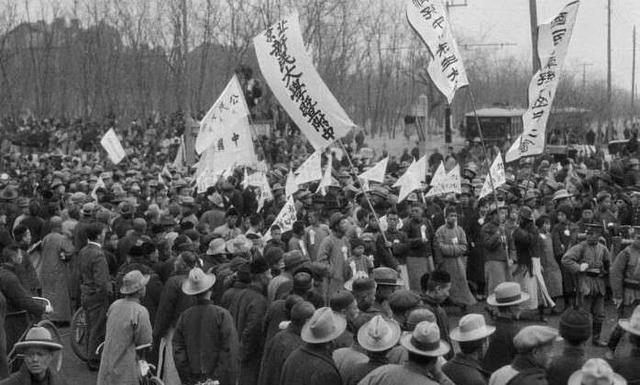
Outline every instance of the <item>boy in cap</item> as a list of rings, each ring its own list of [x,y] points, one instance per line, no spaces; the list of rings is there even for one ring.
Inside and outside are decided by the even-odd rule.
[[[191,270],[188,277],[182,284],[183,293],[196,298],[195,305],[184,311],[178,320],[173,340],[174,350],[174,358],[179,375],[183,384],[188,385],[211,379],[220,381],[221,385],[227,384],[234,385],[237,378],[238,338],[233,319],[227,310],[214,304],[211,300],[212,289],[216,281],[215,274],[205,274],[201,269],[196,267]]]
[[[138,363],[138,359],[144,357],[144,350],[152,346],[152,329],[147,309],[139,303],[146,294],[146,285],[149,280],[149,276],[145,276],[138,270],[133,270],[123,277],[120,293],[125,297],[115,301],[109,308],[107,315],[106,335],[99,369],[97,385],[117,385],[137,382],[140,374]]]
[[[590,314],[583,310],[568,308],[561,316],[559,322],[559,333],[564,341],[564,348],[561,355],[554,357],[547,371],[548,381],[549,385],[565,385],[570,377],[575,371],[580,369],[586,360],[586,353],[584,345],[591,335],[592,320]]]
[[[606,276],[609,272],[610,260],[609,250],[599,241],[602,230],[602,225],[587,225],[587,239],[570,248],[562,257],[562,264],[572,274],[577,277],[578,305],[582,308],[589,310],[593,316],[592,337],[592,345],[603,348],[607,345],[599,340],[604,319],[604,297],[606,293]]]
[[[551,353],[553,349],[553,343],[558,339],[558,331],[552,327],[534,325],[525,327],[514,337],[513,341],[518,353],[511,363],[494,372],[491,376],[489,381],[489,385],[537,385],[547,385],[546,370],[551,360]]]

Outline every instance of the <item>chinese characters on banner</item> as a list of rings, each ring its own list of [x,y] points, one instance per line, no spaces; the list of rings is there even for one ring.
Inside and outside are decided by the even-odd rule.
[[[219,149],[233,144],[230,142],[225,143],[225,139],[222,134],[227,130],[233,127],[242,120],[247,120],[239,123],[248,125],[248,119],[249,111],[244,98],[241,87],[236,75],[234,75],[222,93],[204,117],[200,123],[198,135],[195,142],[195,150],[199,154],[205,151],[212,145]]]
[[[102,138],[100,142],[102,146],[106,151],[111,161],[116,165],[125,158],[126,154],[124,149],[113,128],[110,128],[107,132]]]
[[[468,85],[468,81],[465,69],[447,17],[446,10],[441,0],[408,0],[406,13],[408,22],[428,47],[432,57],[428,65],[427,70],[432,81],[446,98],[450,105],[458,89]]]
[[[446,194],[449,193],[454,193],[461,194],[461,183],[460,168],[457,164],[452,170],[446,173],[442,161],[430,184],[431,188],[425,196],[428,197]]]
[[[486,196],[490,194],[496,188],[506,183],[506,176],[504,166],[500,152],[499,152],[496,157],[490,168],[490,171],[485,180],[481,191],[479,197],[481,199]]]
[[[521,136],[516,138],[517,148],[515,144],[506,154],[506,161],[510,162],[523,157],[541,154],[544,150],[546,138],[546,127],[551,111],[553,101],[563,65],[568,49],[579,6],[579,1],[573,1],[565,6],[561,12],[552,20],[548,23],[540,25],[538,29],[538,49],[541,67],[533,77],[530,83],[528,95],[529,107],[523,116],[523,132]]]
[[[317,73],[303,43],[298,17],[297,13],[278,22],[253,39],[259,65],[262,73],[271,90],[279,102],[316,150],[328,147],[331,143],[347,134],[355,125],[351,120]]]
[[[297,215],[295,206],[294,201],[292,197],[290,197],[285,204],[276,218],[272,224],[272,226],[277,225],[279,226],[283,233],[292,229],[294,223],[297,219]],[[268,230],[263,238],[265,242],[269,240],[271,236]]]

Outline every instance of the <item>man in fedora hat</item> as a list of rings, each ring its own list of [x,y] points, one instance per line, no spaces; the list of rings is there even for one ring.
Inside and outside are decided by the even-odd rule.
[[[481,363],[482,359],[488,348],[489,338],[495,331],[496,327],[486,325],[484,317],[480,314],[468,314],[460,319],[458,326],[450,334],[450,338],[459,344],[460,350],[453,358],[443,366],[442,370],[455,384],[482,385],[486,385],[489,379],[490,373],[482,368]]]
[[[606,277],[609,272],[610,262],[609,250],[599,241],[602,231],[602,225],[596,224],[587,226],[587,239],[570,248],[562,257],[562,265],[571,273],[577,277],[578,306],[590,311],[593,317],[592,338],[592,345],[605,348],[606,344],[599,340],[605,316],[604,309],[604,297],[606,293]]]
[[[379,267],[374,269],[371,276],[376,284],[375,299],[374,303],[367,309],[363,312],[373,314],[381,314],[389,318],[393,318],[393,313],[389,305],[389,299],[394,292],[405,284],[398,277],[398,272],[391,268],[387,267]]]
[[[623,357],[615,358],[612,362],[612,366],[615,371],[621,375],[631,384],[637,384],[640,380],[640,365],[638,365],[640,357],[640,304],[634,310],[630,318],[626,319],[621,319],[618,321],[618,325],[629,334],[629,338],[632,348],[630,353]]]
[[[15,348],[16,352],[24,357],[24,363],[19,370],[6,379],[0,381],[0,385],[22,385],[33,384],[66,385],[66,380],[55,370],[50,370],[50,365],[54,358],[54,353],[61,350],[63,346],[52,338],[51,333],[46,328],[35,326],[28,331],[23,341],[16,343]]]
[[[522,292],[520,285],[515,282],[504,282],[495,287],[494,291],[487,299],[487,304],[497,308],[498,312],[494,319],[494,324],[496,331],[491,340],[487,351],[483,360],[483,368],[488,371],[492,372],[503,366],[508,364],[515,356],[517,352],[513,342],[513,339],[520,329],[515,314],[518,305],[528,300],[530,296],[526,293]]]
[[[511,363],[499,369],[492,374],[488,384],[493,385],[547,385],[546,371],[551,361],[551,353],[553,349],[553,344],[558,338],[558,331],[553,328],[545,326],[534,325],[525,327],[514,337],[513,341],[518,353]]]
[[[119,385],[138,382],[140,374],[138,359],[144,359],[144,350],[152,346],[152,329],[147,309],[139,303],[146,294],[146,285],[149,280],[149,276],[145,276],[138,270],[132,270],[123,277],[120,292],[124,297],[115,301],[109,308],[107,315],[107,321],[105,341],[100,363],[97,385]]]
[[[366,351],[369,361],[364,363],[360,363],[349,367],[342,373],[343,385],[357,385],[359,381],[372,371],[379,367],[389,363],[387,356],[390,351],[399,341],[401,334],[401,329],[397,322],[386,318],[378,314],[370,320],[359,329],[357,335],[358,344]]]
[[[586,362],[581,368],[574,372],[565,384],[570,385],[594,384],[605,385],[623,385],[636,383],[638,377],[630,378],[616,371],[605,360],[598,358],[592,358]]]
[[[315,308],[311,303],[300,299],[290,310],[290,322],[286,329],[281,330],[270,339],[268,339],[264,350],[258,385],[266,385],[279,384],[283,366],[290,354],[304,344],[300,335],[303,327],[306,322],[314,314]],[[307,273],[298,273],[302,275]]]
[[[305,344],[291,353],[283,365],[280,385],[297,385],[301,384],[310,385],[342,384],[341,376],[331,356],[332,342],[343,333],[346,327],[346,319],[336,314],[328,306],[315,310],[313,315],[302,328],[301,337]]]
[[[237,363],[239,346],[237,333],[230,313],[225,309],[216,305],[211,301],[212,289],[216,281],[215,275],[205,273],[197,267],[190,270],[188,278],[182,283],[182,290],[184,294],[195,297],[196,301],[195,305],[184,311],[179,317],[173,338],[174,358],[182,384],[189,385],[210,379],[220,381],[221,385],[232,385],[236,383],[238,372]]]
[[[379,367],[371,372],[360,381],[359,385],[416,385],[420,384],[435,385],[452,385],[453,383],[443,372],[438,362],[438,358],[449,352],[451,346],[440,339],[440,332],[437,324],[425,321],[417,325],[412,333],[408,333],[400,338],[400,344],[408,350],[408,361],[402,365],[389,364]]]

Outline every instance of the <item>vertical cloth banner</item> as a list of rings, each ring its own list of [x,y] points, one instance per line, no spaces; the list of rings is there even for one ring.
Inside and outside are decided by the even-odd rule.
[[[296,184],[300,185],[322,179],[321,158],[321,151],[314,151],[305,161],[295,172],[297,175],[296,180]]]
[[[491,193],[493,189],[505,184],[506,182],[506,177],[503,160],[500,152],[499,151],[491,166],[489,173],[486,177],[482,188],[479,197],[481,199]],[[493,182],[493,188],[491,187]]]
[[[422,182],[424,182],[426,176],[427,164],[426,155],[417,161],[412,163],[403,175],[396,182],[392,187],[400,187],[400,191],[398,197],[398,202],[402,202],[412,191],[422,188]]]
[[[285,197],[288,198],[294,194],[298,189],[298,186],[293,171],[290,171],[287,176],[285,187]]]
[[[531,79],[528,92],[529,107],[523,116],[523,134],[515,140],[518,144],[515,151],[509,150],[506,155],[506,161],[510,162],[523,157],[541,154],[544,150],[546,139],[546,129],[557,87],[559,83],[562,68],[568,49],[579,6],[579,1],[573,1],[566,5],[559,14],[549,22],[538,26],[538,50],[541,67]]]
[[[461,194],[461,182],[460,167],[458,163],[451,171],[447,172],[445,171],[444,164],[441,162],[430,184],[431,188],[424,197],[428,197],[452,193]]]
[[[105,149],[110,159],[113,163],[117,165],[126,155],[125,151],[113,128],[111,128],[105,134],[102,138],[100,142],[101,146]]]
[[[257,36],[253,40],[258,62],[262,73],[268,85],[279,102],[316,150],[328,147],[331,143],[347,134],[355,125],[348,116],[316,71],[304,45],[298,19],[298,13],[294,14],[280,21]]]
[[[195,143],[195,151],[200,154],[219,141],[226,130],[225,127],[232,127],[242,119],[248,119],[249,114],[249,110],[243,95],[241,86],[235,74],[229,82],[221,94],[199,124],[199,131]]]
[[[465,69],[451,27],[447,18],[446,8],[441,0],[407,0],[406,16],[409,23],[427,46],[432,56],[427,68],[430,77],[435,85],[447,99],[449,106],[452,102],[455,94],[458,89],[468,85],[468,81]]]
[[[323,176],[319,184],[316,192],[320,192],[322,196],[326,196],[326,188],[333,185],[332,168],[333,170],[332,161],[332,157],[330,156],[327,163]]]
[[[172,165],[175,168],[179,168],[177,169],[184,167],[186,163],[186,150],[184,138],[184,134],[180,138],[180,144],[173,162]]]
[[[373,167],[359,175],[358,178],[367,181],[374,181],[379,183],[383,183],[388,163],[389,157],[387,157],[377,162]]]
[[[271,226],[278,225],[283,233],[292,229],[294,223],[297,219],[297,215],[294,201],[291,196],[287,201],[274,221]],[[269,231],[262,237],[265,242],[272,238]]]

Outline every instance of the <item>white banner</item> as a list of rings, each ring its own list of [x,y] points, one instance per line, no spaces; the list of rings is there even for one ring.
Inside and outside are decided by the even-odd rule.
[[[423,188],[422,183],[425,181],[427,166],[426,156],[424,156],[418,160],[413,162],[406,171],[393,186],[394,187],[400,186],[400,191],[398,197],[398,202],[403,201],[412,191]]]
[[[442,162],[429,185],[432,186],[425,196],[428,197],[452,193],[461,194],[461,183],[460,168],[457,164],[452,170],[447,173],[444,168],[444,164]]]
[[[172,165],[175,168],[181,168],[185,165],[186,161],[186,151],[184,139],[184,135],[180,137],[180,144],[173,162]]]
[[[456,91],[460,88],[468,85],[467,75],[450,25],[447,19],[446,9],[441,0],[407,0],[407,6],[406,15],[409,23],[428,47],[432,57],[428,65],[427,70],[432,81],[447,99],[448,103],[452,103]]]
[[[258,181],[257,187],[259,187],[258,198],[257,196],[258,203],[258,207],[257,211],[260,212],[264,205],[265,201],[273,200],[273,195],[267,177],[265,173],[259,172],[258,175],[259,180]]]
[[[294,200],[290,197],[274,221],[271,226],[278,225],[283,232],[291,230],[293,226],[293,224],[297,219],[297,215]],[[266,233],[262,240],[267,241],[271,238],[270,231],[266,231]]]
[[[326,188],[334,184],[332,174],[332,157],[329,157],[327,164],[325,168],[323,176],[317,188],[316,192],[320,192],[322,196],[326,196]]]
[[[290,171],[287,176],[285,187],[285,197],[288,198],[294,194],[298,189],[298,185],[297,185],[294,173]]]
[[[199,132],[195,142],[195,150],[199,154],[205,151],[211,146],[217,144],[227,130],[237,124],[240,120],[244,119],[248,122],[249,110],[245,101],[241,86],[235,74],[225,88],[222,93],[201,121],[199,127]]]
[[[126,155],[125,151],[113,128],[111,128],[105,134],[102,138],[100,142],[102,146],[107,152],[109,157],[114,164],[118,164]]]
[[[480,199],[490,194],[496,188],[506,183],[506,177],[503,160],[499,152],[491,166],[489,174],[487,175],[483,186],[479,196]],[[493,184],[493,190],[492,187],[492,182]]]
[[[359,175],[358,178],[367,181],[374,181],[379,183],[383,183],[388,163],[389,157],[387,157],[377,162],[373,167]]]
[[[529,107],[523,116],[523,132],[520,138],[515,139],[519,142],[516,151],[508,151],[506,155],[506,161],[510,162],[523,157],[537,155],[543,153],[546,140],[546,129],[557,87],[559,83],[562,68],[568,49],[579,6],[579,1],[573,1],[565,6],[561,12],[551,21],[538,27],[538,51],[541,67],[533,77],[530,83],[528,93]]]
[[[296,181],[297,184],[300,185],[322,179],[321,158],[321,151],[314,151],[305,161],[295,172],[297,174]]]
[[[319,76],[304,46],[297,13],[278,22],[254,38],[254,45],[259,65],[262,73],[271,90],[279,102],[316,150],[328,147],[331,143],[347,134],[355,125],[351,120]]]

